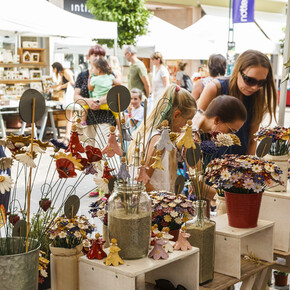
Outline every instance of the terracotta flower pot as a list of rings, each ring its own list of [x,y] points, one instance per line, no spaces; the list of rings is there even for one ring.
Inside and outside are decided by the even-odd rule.
[[[252,193],[248,194],[236,193],[225,192],[225,196],[226,200],[227,210],[229,225],[233,227],[240,228],[252,228],[257,226],[258,219],[261,202],[262,197],[262,193]]]
[[[275,273],[274,271],[275,286],[287,286],[288,282],[288,274],[284,275],[286,274]]]

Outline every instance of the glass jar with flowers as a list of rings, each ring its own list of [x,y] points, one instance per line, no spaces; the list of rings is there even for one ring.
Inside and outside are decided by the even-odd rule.
[[[83,241],[87,239],[89,234],[91,234],[94,230],[94,225],[90,224],[88,220],[85,216],[76,216],[69,219],[63,216],[57,218],[52,222],[49,221],[50,226],[47,232],[47,234],[52,241],[50,245],[51,257],[50,255],[51,263],[51,285],[52,289],[57,289],[64,290],[69,289],[71,290],[78,289],[78,258],[82,255]]]
[[[262,128],[255,134],[256,140],[260,141],[269,136],[272,140],[272,144],[269,152],[264,158],[275,163],[282,171],[281,176],[281,180],[282,184],[277,184],[266,190],[270,191],[281,192],[287,192],[288,170],[289,165],[288,164],[290,144],[289,145],[290,132],[290,128],[280,127],[282,126],[277,126],[273,128]]]
[[[151,233],[151,201],[146,191],[143,183],[130,183],[124,180],[118,180],[115,182],[114,191],[108,201],[108,207],[109,239],[116,238],[121,249],[119,253],[122,258],[127,259],[135,259],[143,257],[147,255],[149,250],[149,245]]]
[[[274,182],[281,183],[280,178],[281,170],[272,162],[250,155],[240,155],[228,154],[230,155],[225,155],[221,158],[216,158],[210,162],[206,169],[205,176],[206,180],[211,184],[223,189],[225,193],[229,225],[234,227],[243,228],[257,227],[258,218],[263,190],[268,186],[272,186]]]

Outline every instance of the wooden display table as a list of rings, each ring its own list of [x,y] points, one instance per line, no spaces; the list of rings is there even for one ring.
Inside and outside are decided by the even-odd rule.
[[[273,230],[274,222],[270,221],[260,220],[258,222],[258,227],[246,229],[235,228],[228,225],[228,221],[227,214],[216,217],[213,219],[216,223],[215,259],[215,272],[241,279],[242,275],[242,270],[241,255],[247,255],[251,254],[261,260],[273,263]]]
[[[290,252],[290,223],[289,225],[290,217],[290,191],[284,192],[271,192],[265,191],[263,194],[262,200],[259,217],[262,219],[270,220],[275,222],[274,233],[274,249],[286,252]]]
[[[263,290],[266,286],[268,281],[271,274],[274,263],[270,263],[260,264],[249,262],[242,258],[241,271],[242,274],[240,279],[235,278],[225,275],[214,272],[214,278],[211,282],[207,283],[199,288],[201,290],[209,289],[212,290],[222,290],[227,289],[237,283],[242,282],[240,290],[245,289],[245,290],[256,289]]]
[[[155,284],[155,280],[160,279],[169,279],[176,287],[179,283],[189,290],[198,289],[199,281],[199,248],[192,248],[192,250],[184,251],[175,251],[169,254],[169,258],[166,260],[154,260],[148,257],[135,260],[125,260],[125,264],[117,266],[118,267],[104,265],[103,260],[90,260],[85,256],[81,257],[79,261],[79,290],[94,290],[98,289],[107,290],[127,290],[144,289],[145,285],[145,281],[151,283]],[[108,253],[108,249],[104,250]],[[142,280],[142,284],[138,282]]]
[[[276,262],[274,269],[284,272],[290,273],[290,252],[285,252],[277,250],[274,250],[274,259]],[[275,260],[278,258],[284,259],[285,263],[281,263],[278,261]]]

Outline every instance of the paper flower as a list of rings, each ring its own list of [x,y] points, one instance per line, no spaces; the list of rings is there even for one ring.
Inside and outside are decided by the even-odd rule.
[[[89,162],[96,162],[102,160],[102,153],[100,149],[89,145],[88,144],[85,148],[85,151]]]
[[[6,191],[10,191],[11,187],[12,187],[13,181],[10,176],[3,174],[1,174],[0,177],[0,192],[3,194],[5,194]]]
[[[40,144],[34,143],[33,144],[33,152],[38,153],[44,153],[47,151],[43,149],[38,145]],[[31,144],[27,145],[29,146],[24,147],[24,150],[28,152],[31,152]]]
[[[29,167],[35,168],[36,166],[36,164],[34,163],[32,155],[28,152],[23,153],[25,154],[17,154],[15,157],[15,159],[24,165],[28,166]]]
[[[104,192],[105,194],[109,193],[109,190],[108,185],[109,181],[107,179],[103,178],[101,178],[97,176],[97,177],[94,178],[94,180],[96,184],[97,185],[99,190]]]
[[[232,138],[229,134],[219,133],[216,137],[216,143],[215,141],[216,146],[220,147],[224,146],[229,147],[235,144],[234,143],[234,142]]]
[[[55,160],[61,159],[62,158],[70,160],[74,165],[75,169],[78,170],[82,170],[83,166],[80,162],[82,160],[75,158],[76,157],[72,156],[72,153],[68,154],[66,154],[62,152],[58,152],[54,157],[55,157]]]
[[[56,160],[56,168],[59,174],[59,178],[69,178],[76,177],[77,175],[75,171],[75,167],[73,162],[70,160],[66,158],[60,158]]]
[[[2,170],[3,171],[8,169],[11,168],[12,164],[12,158],[8,157],[4,157],[0,158],[0,170]]]

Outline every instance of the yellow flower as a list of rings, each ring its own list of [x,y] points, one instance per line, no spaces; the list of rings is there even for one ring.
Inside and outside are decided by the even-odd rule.
[[[284,140],[289,140],[289,135],[284,135],[284,137],[283,135],[281,139]]]
[[[173,219],[169,216],[171,215],[165,215],[164,218],[164,219],[165,222],[169,222]]]
[[[183,223],[189,220],[188,219],[186,216],[185,216],[183,216],[182,221]]]
[[[241,146],[241,144],[240,140],[238,136],[234,134],[230,134],[231,137],[233,141],[234,145],[236,145]]]

